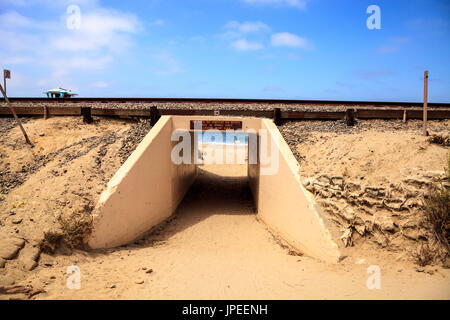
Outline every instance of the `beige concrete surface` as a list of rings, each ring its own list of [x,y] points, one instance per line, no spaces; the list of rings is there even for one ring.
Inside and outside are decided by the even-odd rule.
[[[174,165],[171,160],[171,152],[172,148],[171,139],[173,128],[171,118],[163,116],[109,182],[107,188],[102,194],[94,212],[93,231],[88,243],[91,248],[102,248],[113,247],[129,243],[134,240],[154,226],[168,218],[174,211],[195,178],[197,171],[196,165]]]
[[[274,143],[278,146],[273,150],[278,153],[278,157],[270,157],[278,160],[278,169],[275,174],[262,174],[263,167],[268,167],[275,164],[249,166],[248,173],[251,188],[256,202],[258,214],[263,221],[278,235],[301,252],[327,262],[339,262],[341,255],[337,243],[339,243],[329,227],[329,223],[323,215],[308,192],[304,188],[299,177],[299,165],[287,144],[276,127],[271,120],[263,119],[261,123],[263,129],[270,133],[271,139],[266,139],[269,145],[268,149],[271,150]]]
[[[197,170],[194,164],[175,165],[171,160],[171,150],[179,142],[171,142],[172,132],[176,130],[190,130],[190,120],[242,120],[243,131],[250,131],[249,140],[256,139],[260,129],[265,129],[269,133],[268,149],[276,153],[276,163],[272,171],[266,169],[274,164],[261,164],[261,156],[257,158],[258,164],[248,164],[248,180],[259,215],[271,230],[299,251],[313,257],[329,262],[337,262],[340,258],[340,251],[323,215],[301,183],[298,171],[298,163],[277,128],[271,120],[254,118],[230,117],[212,117],[169,116],[162,117],[108,184],[108,188],[103,193],[95,210],[93,232],[88,244],[93,248],[103,248],[124,245],[134,240],[154,226],[171,216],[186,193],[196,176]],[[261,151],[261,142],[252,152]],[[191,152],[198,146],[191,141]]]

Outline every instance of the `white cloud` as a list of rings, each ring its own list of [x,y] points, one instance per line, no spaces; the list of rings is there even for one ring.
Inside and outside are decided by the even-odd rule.
[[[228,39],[235,39],[247,34],[258,34],[269,31],[271,30],[269,26],[259,21],[249,22],[251,21],[242,22],[242,23],[235,21],[230,21],[224,26],[225,32],[220,35],[221,38]]]
[[[388,39],[388,44],[382,46],[377,49],[377,53],[383,54],[397,52],[400,48],[400,47],[410,42],[411,41],[411,37],[392,37]]]
[[[270,30],[269,26],[259,21],[251,22],[246,22],[240,23],[236,21],[231,21],[226,24],[224,28],[227,29],[236,30],[240,33],[244,33],[257,32]]]
[[[264,48],[264,46],[261,41],[262,37],[264,37],[264,33],[271,30],[269,26],[260,21],[247,21],[241,23],[237,21],[230,21],[224,26],[225,32],[218,36],[224,39],[230,40],[230,47],[238,51],[251,51],[260,50]],[[248,40],[243,37],[250,36],[259,40]]]
[[[163,50],[153,55],[154,60],[157,62],[158,67],[153,67],[151,68],[152,72],[153,72],[158,75],[170,75],[183,72],[180,61],[176,58],[170,53],[167,51]]]
[[[246,3],[260,5],[267,5],[284,6],[291,7],[304,10],[306,7],[307,0],[244,0]]]
[[[0,0],[0,5],[20,7],[44,6],[53,8],[57,6],[62,7],[66,7],[69,5],[78,5],[86,7],[90,7],[97,6],[99,0],[57,0],[59,1],[51,0]]]
[[[277,33],[272,35],[271,38],[271,44],[272,46],[283,47],[281,46],[288,47],[295,47],[304,49],[309,50],[314,49],[314,45],[307,39],[303,37],[298,36],[294,34],[286,32],[280,32],[282,33]]]
[[[101,70],[106,68],[114,61],[113,57],[109,56],[103,56],[92,58],[80,56],[80,57],[76,56],[78,57],[62,58],[44,60],[43,63],[57,69],[57,68],[65,70]]]
[[[19,65],[28,64],[34,61],[33,60],[33,59],[27,56],[11,56],[9,57],[0,57],[1,62],[6,66],[7,65]]]
[[[127,48],[130,44],[130,40],[129,35],[136,33],[138,28],[140,28],[140,24],[136,16],[129,14],[120,13],[116,11],[102,9],[88,14],[81,14],[81,27],[77,30],[68,30],[58,37],[51,40],[51,44],[56,50],[69,51],[94,51],[102,49],[106,49],[115,51],[119,51]]]
[[[263,44],[262,44],[259,42],[251,42],[244,39],[241,39],[234,41],[231,43],[231,47],[236,50],[239,51],[251,51],[260,50],[264,48]]]
[[[25,94],[22,88],[32,88],[39,93],[46,89],[45,86],[61,86],[70,88],[74,90],[78,87],[92,87],[86,79],[85,74],[102,70],[109,68],[114,61],[127,55],[134,43],[133,36],[142,30],[143,25],[136,15],[103,7],[95,0],[64,0],[60,1],[40,0],[24,0],[10,4],[14,7],[18,10],[11,10],[0,13],[0,39],[2,39],[2,47],[0,56],[3,67],[14,66],[14,71],[22,68],[24,76],[15,80],[17,95]],[[61,14],[59,18],[47,21],[33,18],[22,13],[24,5],[28,10],[44,6],[60,8]],[[79,4],[81,8],[81,22],[80,29],[71,30],[67,29],[67,19],[69,15],[66,10],[68,4]],[[100,88],[105,84],[98,82],[94,87]],[[6,0],[0,0],[0,7],[5,3],[10,3]]]

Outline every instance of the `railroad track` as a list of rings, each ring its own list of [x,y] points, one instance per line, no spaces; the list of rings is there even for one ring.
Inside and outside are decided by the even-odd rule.
[[[281,120],[346,120],[349,125],[353,123],[355,118],[362,119],[422,119],[423,115],[422,109],[422,103],[416,102],[346,101],[314,100],[276,100],[254,99],[214,99],[174,98],[70,98],[60,99],[38,98],[17,98],[9,98],[17,114],[21,116],[82,116],[87,120],[92,116],[139,117],[150,117],[154,123],[161,115],[198,115],[247,116],[273,118],[277,123]],[[428,103],[428,119],[435,120],[450,119],[450,103]],[[221,108],[220,104],[238,106],[242,104],[250,105],[254,104],[264,106],[261,110],[250,108]],[[120,103],[146,104],[140,108],[121,108]],[[6,105],[2,106],[0,99],[0,116],[9,116],[10,112]],[[192,104],[189,108],[184,107],[183,103]],[[152,105],[166,103],[163,107]],[[211,108],[206,104],[215,104]],[[305,108],[312,110],[301,110]],[[113,107],[108,107],[110,103]],[[199,107],[195,108],[196,103]]]
[[[419,108],[423,106],[423,102],[394,102],[372,101],[350,101],[328,100],[295,100],[273,99],[247,99],[201,98],[113,98],[65,98],[53,99],[42,97],[13,97],[8,99],[12,102],[33,103],[95,103],[193,103],[242,104],[255,104],[272,105],[276,104],[291,105],[324,106],[337,106],[360,107],[393,108]],[[429,108],[450,108],[450,103],[428,103]],[[5,102],[2,98],[0,102]]]

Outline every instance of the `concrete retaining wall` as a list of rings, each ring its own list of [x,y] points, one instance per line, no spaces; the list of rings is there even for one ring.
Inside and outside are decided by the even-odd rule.
[[[131,242],[156,225],[172,215],[197,175],[197,170],[194,164],[175,165],[171,160],[172,147],[177,143],[171,141],[172,132],[177,129],[189,130],[190,119],[201,120],[241,120],[244,132],[251,128],[255,134],[249,134],[249,147],[251,152],[252,139],[257,139],[260,129],[265,129],[269,134],[269,151],[274,143],[278,161],[277,170],[271,174],[263,174],[269,165],[260,164],[248,164],[248,179],[260,217],[275,233],[301,252],[328,262],[337,262],[340,258],[340,252],[335,238],[319,208],[301,184],[298,163],[277,128],[271,120],[254,118],[226,117],[209,117],[163,116],[156,124],[110,181],[94,211],[94,222],[93,231],[88,243],[93,248],[103,248],[123,245]],[[192,142],[191,154],[195,146]],[[262,160],[258,153],[258,161]],[[258,143],[258,150],[262,146]]]
[[[271,134],[268,144],[277,143],[278,160],[279,166],[276,174],[262,174],[262,169],[269,166],[257,165],[249,166],[248,173],[250,185],[256,203],[259,216],[275,233],[301,252],[327,262],[336,262],[340,260],[341,255],[337,244],[338,240],[329,227],[329,223],[302,184],[299,174],[299,165],[287,144],[282,137],[280,132],[271,120],[263,119],[260,126]]]
[[[197,170],[195,165],[174,165],[171,160],[172,143],[170,138],[174,127],[170,116],[163,116],[151,130],[114,176],[108,184],[107,188],[102,194],[94,212],[94,218],[93,231],[88,243],[91,248],[107,248],[127,244],[134,240],[154,226],[171,216],[196,177]]]

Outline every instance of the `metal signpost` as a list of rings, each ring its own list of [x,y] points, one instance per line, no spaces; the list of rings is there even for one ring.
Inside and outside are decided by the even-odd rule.
[[[4,82],[4,89],[5,93],[7,92],[6,85],[6,79],[10,79],[11,78],[11,74],[10,70],[5,69],[3,70]]]

